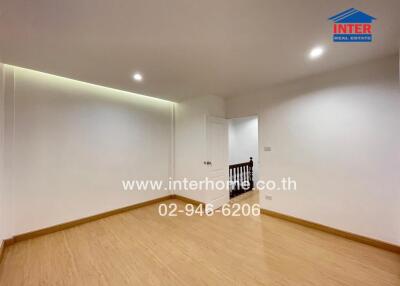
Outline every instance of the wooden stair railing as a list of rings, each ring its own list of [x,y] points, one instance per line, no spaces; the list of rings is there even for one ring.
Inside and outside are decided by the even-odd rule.
[[[231,165],[229,167],[229,178],[231,183],[230,190],[230,198],[232,198],[246,192],[251,190],[254,188],[253,175],[253,159],[254,158],[250,157],[250,161],[242,163]]]

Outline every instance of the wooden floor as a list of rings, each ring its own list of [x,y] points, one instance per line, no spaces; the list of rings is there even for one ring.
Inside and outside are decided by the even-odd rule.
[[[107,285],[248,285],[316,285],[320,286],[335,285],[363,286],[400,285],[400,256],[389,252],[263,215],[259,217],[225,217],[218,215],[211,217],[188,217],[181,214],[176,217],[159,217],[156,204],[103,219],[66,230],[16,244],[6,249],[5,257],[0,267],[0,286],[27,285],[70,285],[76,286]],[[240,202],[256,202],[257,194],[251,193],[234,199]],[[173,200],[178,204],[183,206],[182,202]]]

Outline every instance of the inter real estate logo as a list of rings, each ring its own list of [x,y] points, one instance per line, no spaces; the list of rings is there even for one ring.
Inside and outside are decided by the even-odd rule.
[[[329,20],[333,21],[333,42],[371,42],[373,37],[372,34],[372,22],[377,19],[365,13],[353,8],[351,8],[329,18]]]

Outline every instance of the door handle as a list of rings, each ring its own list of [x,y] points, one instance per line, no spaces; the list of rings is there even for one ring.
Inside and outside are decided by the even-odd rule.
[[[203,163],[206,165],[212,165],[211,161],[204,161]]]

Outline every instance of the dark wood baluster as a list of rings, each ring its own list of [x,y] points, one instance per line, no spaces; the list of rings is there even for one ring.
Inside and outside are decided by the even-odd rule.
[[[249,188],[249,167],[247,164],[245,167],[246,170],[245,173],[246,189],[248,190]]]
[[[237,195],[250,190],[254,189],[253,172],[253,159],[254,158],[250,157],[250,161],[248,162],[231,165],[229,167],[229,178],[232,183],[231,188],[231,197],[235,197]],[[244,182],[246,182],[246,188],[242,187]]]
[[[250,161],[248,167],[249,165],[249,175],[250,189],[251,191],[254,187],[253,176],[253,159],[254,158],[250,157]]]

